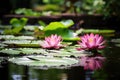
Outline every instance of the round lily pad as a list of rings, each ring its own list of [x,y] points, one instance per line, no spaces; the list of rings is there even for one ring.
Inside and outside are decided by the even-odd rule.
[[[21,65],[35,67],[44,67],[51,68],[55,67],[53,68],[57,67],[55,68],[61,67],[61,66],[65,68],[65,67],[69,67],[73,66],[73,65],[78,63],[79,61],[77,59],[69,58],[62,57],[62,58],[55,57],[49,56],[43,56],[37,55],[39,56],[27,56],[15,58],[10,58],[9,61],[16,64]]]

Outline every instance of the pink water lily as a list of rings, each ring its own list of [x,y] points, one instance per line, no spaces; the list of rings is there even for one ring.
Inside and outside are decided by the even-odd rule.
[[[87,34],[81,37],[81,43],[79,40],[78,44],[82,47],[76,49],[79,50],[88,50],[99,49],[103,49],[105,47],[104,43],[105,45],[105,39],[104,41],[103,37],[98,34],[95,34],[95,36],[92,32],[91,34]]]
[[[105,60],[105,57],[98,56],[94,57],[89,57],[83,56],[85,57],[81,57],[80,60],[80,66],[83,66],[85,70],[96,70],[101,68],[102,67]]]
[[[55,34],[56,35],[52,35],[48,37],[45,37],[45,39],[43,43],[42,45],[41,43],[42,48],[53,49],[58,49],[62,47],[61,43],[62,39],[62,37]]]

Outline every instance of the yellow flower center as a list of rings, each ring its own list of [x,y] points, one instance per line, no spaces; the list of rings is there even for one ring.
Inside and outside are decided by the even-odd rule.
[[[93,38],[90,38],[88,39],[91,44],[93,42]]]

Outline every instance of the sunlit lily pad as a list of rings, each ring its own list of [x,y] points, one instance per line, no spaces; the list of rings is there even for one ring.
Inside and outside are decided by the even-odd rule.
[[[33,25],[27,25],[23,27],[25,28],[24,29],[28,31],[34,31],[36,27],[37,28],[40,28],[38,29],[43,30],[43,26]]]
[[[83,31],[81,32],[86,33],[90,33],[103,34],[114,33],[116,31],[114,30],[106,30],[94,29],[83,29]]]
[[[90,33],[99,34],[103,34],[105,36],[114,36],[115,34],[114,35],[115,30],[107,30],[95,29],[80,29],[76,31],[76,35],[77,33],[78,35],[82,33]]]
[[[45,51],[45,49],[39,48],[19,48],[18,50],[22,52],[24,54],[45,54],[49,52]]]
[[[15,48],[1,49],[0,52],[1,55],[4,54],[15,56],[16,55],[29,55],[36,54],[48,56],[63,57],[75,57],[88,56],[93,54],[89,52],[82,50],[84,51],[78,51],[74,48],[76,47],[72,47],[68,49],[66,48],[67,49],[54,50],[50,50],[39,48]]]
[[[93,54],[89,52],[82,50],[84,51],[77,51],[74,47],[73,49],[65,50],[64,49],[60,50],[48,50],[48,53],[47,53],[43,55],[49,56],[62,57],[75,57],[88,56],[92,55]]]
[[[0,35],[0,39],[11,40],[23,40],[21,39],[25,40],[23,39],[31,40],[36,39],[34,37],[30,36],[19,36],[7,35]]]
[[[2,54],[13,55],[19,55],[24,54],[24,55],[37,54],[45,54],[49,52],[47,52],[43,49],[29,48],[10,48],[8,49],[4,49],[0,50],[0,54],[4,53]]]
[[[4,54],[11,55],[17,55],[21,53],[22,52],[17,50],[11,49],[4,49],[0,50],[0,55]]]
[[[36,67],[49,67],[47,68],[55,67],[59,67],[64,66],[65,67],[69,67],[73,65],[78,63],[78,60],[71,58],[67,58],[63,57],[63,58],[52,57],[48,56],[49,57],[43,56],[23,56],[25,57],[14,58],[10,58],[9,61],[13,63],[15,63],[19,65],[22,65]]]
[[[15,47],[13,46],[17,47],[15,46],[20,47],[40,47],[41,40],[8,40],[1,42],[10,46],[12,46]]]

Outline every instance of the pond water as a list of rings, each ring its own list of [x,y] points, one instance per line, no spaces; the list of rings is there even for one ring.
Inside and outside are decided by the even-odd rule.
[[[74,67],[63,69],[52,68],[48,69],[44,68],[46,69],[40,69],[32,67],[23,66],[14,64],[9,62],[2,62],[0,65],[0,80],[120,80],[120,36],[119,34],[117,35],[111,39],[107,38],[110,40],[107,41],[108,45],[103,51],[104,55],[106,58],[106,62],[105,62],[103,67],[99,70],[93,71],[87,71],[82,68],[84,67],[76,66],[78,67]]]

